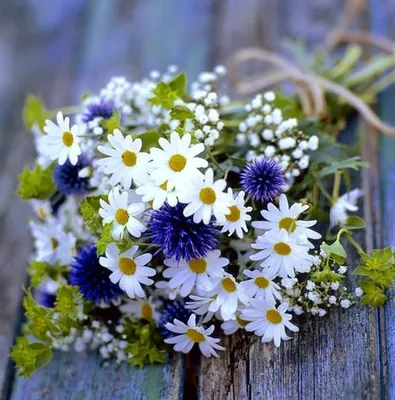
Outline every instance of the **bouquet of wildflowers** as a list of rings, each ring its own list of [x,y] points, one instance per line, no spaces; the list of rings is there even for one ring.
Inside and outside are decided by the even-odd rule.
[[[223,349],[220,337],[244,330],[278,346],[301,328],[293,316],[306,313],[323,317],[334,307],[348,308],[356,302],[377,306],[385,302],[384,290],[395,276],[391,249],[378,250],[368,255],[353,237],[354,230],[363,228],[365,222],[355,214],[362,191],[350,185],[350,172],[367,166],[335,139],[339,129],[303,115],[298,98],[273,92],[259,94],[247,102],[232,102],[224,93],[224,67],[200,74],[196,82],[187,85],[186,76],[171,66],[164,75],[153,71],[148,78],[135,83],[116,76],[96,95],[85,95],[78,107],[48,111],[37,97],[29,96],[24,113],[26,125],[33,131],[37,155],[35,168],[26,168],[20,175],[19,195],[31,203],[35,215],[29,224],[34,241],[34,250],[29,265],[30,284],[24,299],[27,321],[11,355],[25,377],[51,360],[53,349],[83,351],[98,350],[103,358],[139,366],[165,361],[167,352],[189,353],[196,346],[205,357],[218,356]],[[363,276],[359,288],[347,288],[344,283],[348,252],[342,244],[346,240],[356,247],[362,258],[362,265],[354,271]]]

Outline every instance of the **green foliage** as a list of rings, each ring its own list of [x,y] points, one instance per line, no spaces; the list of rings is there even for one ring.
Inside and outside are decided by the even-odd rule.
[[[344,275],[337,273],[330,269],[329,265],[326,265],[322,271],[319,271],[313,272],[308,279],[314,282],[322,282],[329,283],[340,282],[344,279]]]
[[[102,224],[101,219],[98,213],[100,208],[100,199],[104,199],[103,196],[90,196],[86,197],[80,207],[81,214],[83,218],[85,225],[90,229],[92,233],[97,234],[102,228]]]
[[[181,105],[180,105],[173,107],[173,108],[170,113],[171,118],[174,120],[184,121],[188,119],[191,119],[195,117],[195,115],[188,107]]]
[[[351,169],[358,170],[361,168],[365,168],[370,165],[366,162],[362,161],[360,156],[356,156],[340,161],[331,163],[331,164],[324,168],[315,176],[315,180],[318,181],[327,176],[340,172],[345,169]]]
[[[137,320],[126,320],[125,329],[123,333],[127,335],[127,339],[124,339],[129,343],[125,350],[129,354],[128,361],[133,365],[141,368],[145,365],[151,365],[155,363],[164,363],[166,359],[165,351],[162,338],[157,327],[153,321],[148,321],[144,319]]]
[[[113,224],[114,223],[110,223],[105,225],[104,226],[100,236],[100,239],[95,242],[97,250],[97,254],[100,255],[104,254],[108,245],[111,243],[115,242],[115,241],[112,236]]]
[[[78,289],[78,287],[74,287],[69,285],[62,285],[57,292],[54,310],[58,315],[58,320],[62,321],[63,325],[66,321],[67,326],[69,322],[77,320],[79,310],[82,300],[82,296]]]
[[[38,261],[32,261],[29,266],[27,270],[28,273],[30,277],[30,281],[33,288],[35,288],[39,286],[47,275],[47,272],[48,268],[47,263]]]
[[[121,115],[119,110],[115,109],[111,118],[102,121],[102,125],[105,130],[110,133],[111,133],[116,129],[121,129]]]
[[[31,130],[36,123],[42,131],[45,124],[45,120],[50,118],[51,114],[45,107],[41,99],[34,95],[28,94],[25,100],[23,111],[23,120],[25,125],[28,130]]]
[[[150,148],[153,147],[157,146],[159,138],[163,136],[160,131],[154,130],[150,130],[143,133],[138,136],[142,141],[142,151],[147,152],[149,152]]]
[[[344,248],[341,244],[339,240],[336,240],[336,241],[329,245],[328,244],[324,242],[321,244],[321,248],[328,256],[328,257],[336,262],[340,265],[342,265],[345,261],[347,257],[347,254]]]
[[[379,250],[373,250],[372,257],[365,253],[361,253],[362,265],[354,269],[353,274],[364,277],[360,283],[360,286],[365,293],[365,295],[360,299],[362,304],[378,307],[384,304],[387,298],[384,292],[386,289],[391,287],[395,278],[395,273],[394,254],[391,247]]]
[[[24,337],[18,337],[16,345],[13,346],[10,356],[15,363],[17,368],[19,369],[18,374],[22,376],[27,379],[39,368],[44,366],[50,362],[52,358],[52,349],[44,344],[37,342],[29,343],[28,339]]]
[[[36,199],[40,200],[44,200],[50,198],[54,194],[56,190],[56,186],[53,180],[53,164],[49,165],[47,168],[43,168],[39,165],[37,163],[32,171],[27,167],[23,170],[19,176],[19,186],[17,192],[20,197],[24,200]]]
[[[172,109],[174,106],[174,102],[177,98],[181,98],[185,91],[187,81],[184,73],[178,75],[175,79],[168,83],[163,82],[159,82],[153,91],[154,96],[149,101],[154,105],[161,106],[166,109]]]
[[[349,230],[353,230],[364,229],[366,224],[364,219],[358,216],[348,216],[346,223],[343,227],[343,229]]]

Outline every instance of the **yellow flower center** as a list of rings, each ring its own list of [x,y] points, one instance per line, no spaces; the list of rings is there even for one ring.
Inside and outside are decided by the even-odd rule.
[[[142,306],[141,311],[142,317],[148,320],[152,319],[153,314],[153,310],[150,304],[148,303],[144,303]]]
[[[225,277],[227,278],[223,279],[221,283],[223,287],[226,291],[231,293],[236,291],[236,285],[234,281],[229,277]]]
[[[203,204],[210,205],[213,204],[216,200],[216,195],[215,191],[211,188],[207,187],[200,190],[200,192],[199,197]]]
[[[204,341],[205,339],[204,335],[196,330],[197,329],[189,328],[186,333],[186,334],[190,340],[196,343],[199,343]]]
[[[290,217],[284,217],[286,218],[282,218],[279,222],[279,227],[280,229],[284,229],[288,232],[291,233],[295,231],[296,227],[296,220]]]
[[[271,309],[267,311],[266,316],[267,320],[271,323],[274,324],[278,324],[282,322],[282,317],[280,313],[275,309]]]
[[[126,225],[129,219],[129,215],[126,209],[118,209],[115,214],[115,219],[118,224],[122,225]]]
[[[46,219],[47,217],[47,215],[43,207],[39,207],[38,210],[38,214],[42,219]]]
[[[172,156],[169,161],[169,166],[174,172],[178,172],[182,171],[185,167],[187,162],[187,160],[183,155],[179,154],[176,154]]]
[[[65,146],[70,147],[73,145],[74,141],[74,137],[72,133],[68,131],[64,131],[62,136],[62,140]]]
[[[274,249],[277,254],[284,256],[289,255],[291,252],[291,248],[287,243],[283,242],[279,242],[274,245]]]
[[[127,275],[132,275],[135,273],[136,269],[136,264],[133,259],[127,258],[120,258],[118,263],[120,271],[124,274]]]
[[[261,289],[266,289],[269,285],[269,280],[264,277],[259,277],[255,278],[255,284]]]
[[[124,164],[128,167],[132,167],[136,165],[137,157],[136,153],[135,153],[128,150],[122,153],[122,160]]]
[[[234,205],[234,206],[229,207],[230,213],[231,214],[226,215],[226,219],[231,222],[235,222],[239,220],[240,218],[240,211],[238,207]]]
[[[59,242],[56,238],[52,237],[50,240],[51,242],[51,246],[53,251],[57,249],[59,244]]]
[[[206,271],[207,267],[207,263],[205,259],[201,258],[199,259],[194,259],[189,262],[189,266],[190,268],[193,272],[198,274],[203,273]]]
[[[247,321],[241,318],[241,314],[240,313],[236,313],[236,320],[239,325],[244,328],[250,321]]]

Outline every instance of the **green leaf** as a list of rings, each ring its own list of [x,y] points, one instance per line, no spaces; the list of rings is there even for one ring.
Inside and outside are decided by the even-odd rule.
[[[321,244],[321,248],[326,254],[340,265],[344,263],[347,257],[347,254],[344,248],[338,240],[335,241],[335,242],[330,245],[324,242]]]
[[[48,270],[48,263],[39,261],[32,261],[29,266],[27,270],[28,273],[30,277],[30,281],[33,288],[37,287],[43,282],[44,278],[48,276],[47,272]]]
[[[163,83],[165,82],[160,82],[153,91],[153,93],[155,96],[150,99],[150,102],[154,105],[162,106],[162,107],[166,109],[170,109],[174,107],[174,102],[178,97],[177,92],[173,91],[169,84]]]
[[[54,311],[59,314],[60,319],[66,319],[76,320],[78,315],[78,308],[81,303],[82,296],[77,287],[68,285],[62,285],[58,290],[56,294],[56,298],[55,302]]]
[[[143,142],[142,147],[142,151],[148,152],[151,148],[157,146],[159,138],[164,136],[158,131],[156,130],[150,130],[143,133],[138,136],[142,141]]]
[[[56,186],[53,180],[53,163],[46,168],[42,168],[40,165],[36,164],[33,170],[30,170],[27,166],[19,176],[19,186],[17,192],[20,197],[24,200],[36,199],[40,200],[44,200],[50,198],[54,194],[56,190]]]
[[[353,230],[361,229],[365,228],[365,220],[362,218],[358,216],[349,216],[347,219],[345,226],[343,227],[344,229]]]
[[[106,130],[107,132],[111,133],[116,129],[121,129],[121,115],[119,110],[115,109],[111,118],[102,121],[102,125]]]
[[[334,68],[330,70],[330,76],[334,79],[338,79],[349,73],[350,69],[353,68],[360,59],[362,55],[363,51],[362,47],[359,45],[349,45],[346,50],[344,57],[336,64]]]
[[[27,379],[38,369],[48,364],[52,359],[52,349],[44,344],[37,342],[29,343],[26,337],[21,337],[17,339],[16,345],[13,346],[10,356],[14,361],[18,370],[19,368],[18,374],[22,376]]]
[[[344,279],[344,275],[336,273],[329,268],[325,268],[324,270],[315,272],[310,275],[309,279],[314,282],[326,282],[326,283],[330,282],[332,283],[336,282],[340,282]]]
[[[184,73],[180,73],[179,75],[172,80],[169,84],[170,87],[172,91],[176,93],[177,97],[181,97],[185,92],[187,83],[187,78],[185,74]]]
[[[344,169],[352,169],[357,170],[361,168],[365,168],[369,166],[369,164],[361,160],[360,156],[356,156],[338,162],[334,162],[321,170],[315,177],[315,181],[320,180],[325,177],[336,173]]]
[[[171,119],[175,120],[184,121],[188,119],[191,119],[195,117],[195,114],[187,107],[183,105],[178,105],[173,108],[170,113]]]
[[[45,107],[41,99],[34,95],[28,94],[25,100],[23,111],[23,120],[25,125],[28,130],[31,130],[34,125],[37,124],[41,130],[42,130],[45,125],[45,120],[50,118],[51,114]]]
[[[372,293],[366,294],[361,298],[361,304],[365,305],[369,305],[375,307],[379,307],[384,305],[387,299],[387,296],[383,293],[382,293],[378,291]]]
[[[97,250],[97,255],[99,256],[105,253],[107,246],[111,243],[115,242],[115,241],[112,236],[113,224],[114,223],[110,223],[105,225],[101,233],[100,238],[100,239],[95,242]]]
[[[371,272],[368,268],[361,266],[359,266],[355,268],[352,273],[355,275],[366,276],[370,276]]]
[[[80,211],[84,221],[84,223],[91,231],[93,233],[97,235],[102,229],[102,224],[101,219],[98,213],[100,208],[100,199],[106,200],[101,196],[88,196],[83,202],[80,207]]]

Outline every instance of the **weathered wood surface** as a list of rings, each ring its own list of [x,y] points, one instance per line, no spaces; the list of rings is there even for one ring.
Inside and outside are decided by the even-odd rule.
[[[193,77],[200,70],[225,62],[234,51],[242,47],[255,45],[278,50],[284,37],[305,39],[310,48],[321,42],[325,34],[334,24],[342,10],[345,0],[190,0],[186,1],[124,0],[12,1],[0,0],[0,132],[0,228],[0,385],[3,389],[3,398],[9,398],[13,370],[7,367],[7,356],[19,314],[20,288],[25,279],[24,270],[30,247],[30,240],[25,228],[27,208],[13,198],[16,183],[15,176],[25,162],[32,159],[31,139],[24,133],[19,119],[23,96],[28,91],[38,92],[53,107],[70,104],[84,91],[98,89],[115,73],[138,79],[152,69],[163,69],[174,62]],[[329,317],[300,320],[301,332],[277,351],[272,345],[261,345],[257,339],[241,335],[226,340],[227,350],[219,360],[202,360],[199,371],[198,396],[203,399],[246,399],[395,398],[394,366],[395,330],[394,304],[392,298],[385,308],[377,312],[361,308],[333,311]],[[11,399],[55,399],[181,398],[185,372],[180,357],[170,364],[140,372],[129,366],[102,366],[97,356],[57,353],[54,362],[27,382],[21,379],[14,380]],[[364,154],[374,168],[362,177],[366,191],[365,214],[369,221],[367,244],[371,246],[393,243],[395,215],[393,182],[395,178],[395,140],[380,136],[374,132],[364,142]],[[391,0],[370,0],[371,27],[375,32],[394,35],[395,6]],[[380,110],[387,121],[394,123],[395,93],[389,91],[381,97]],[[192,399],[194,394],[188,391],[185,398]]]

